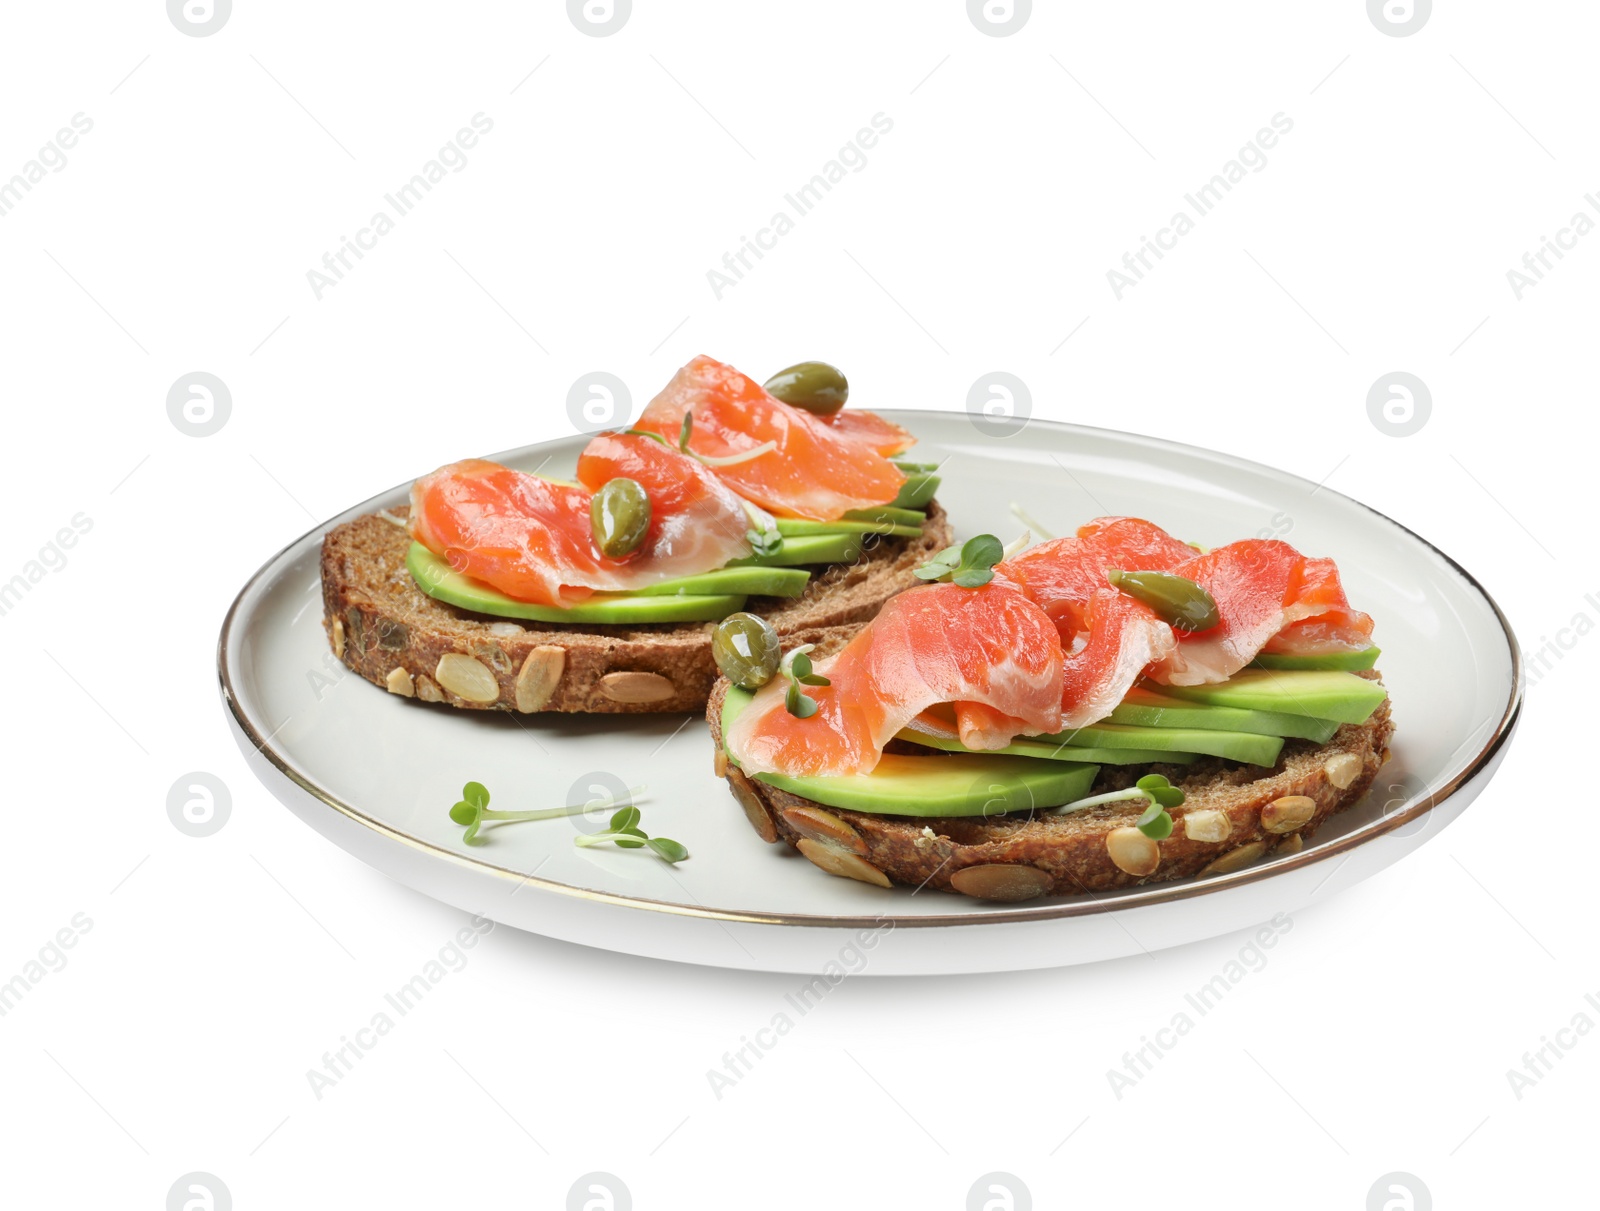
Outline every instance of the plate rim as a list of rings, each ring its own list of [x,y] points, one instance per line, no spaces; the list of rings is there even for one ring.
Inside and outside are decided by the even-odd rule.
[[[1322,490],[1392,525],[1444,561],[1487,603],[1499,626],[1512,664],[1511,690],[1498,723],[1470,761],[1446,786],[1326,844],[1226,875],[1158,883],[1107,895],[1086,891],[1067,902],[984,912],[940,913],[921,916],[797,913],[725,910],[585,888],[516,871],[415,837],[341,800],[300,775],[247,717],[236,694],[228,654],[229,642],[245,598],[289,551],[328,528],[330,517],[290,540],[261,564],[235,595],[224,617],[217,641],[217,676],[223,701],[240,731],[280,774],[324,806],[390,840],[481,874],[577,899],[681,917],[747,924],[839,929],[871,929],[892,921],[896,929],[1039,922],[1086,917],[1177,902],[1243,887],[1344,855],[1437,809],[1492,764],[1515,730],[1525,703],[1525,673],[1520,645],[1504,611],[1482,582],[1456,559],[1401,522],[1347,494],[1322,486]],[[1092,433],[1219,461],[1310,487],[1312,482],[1292,472],[1221,451],[1152,435],[1033,417],[1028,421],[1065,434]],[[952,418],[959,412],[935,409],[880,409],[880,415]],[[496,461],[572,440],[555,438],[486,456]],[[361,510],[405,487],[401,483],[333,516]]]

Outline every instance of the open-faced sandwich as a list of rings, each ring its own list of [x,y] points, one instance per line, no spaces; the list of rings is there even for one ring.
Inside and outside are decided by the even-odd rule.
[[[895,459],[916,440],[902,428],[870,412],[844,406],[849,389],[842,373],[824,363],[802,363],[761,385],[728,366],[701,356],[681,369],[629,430],[597,434],[583,450],[571,481],[542,477],[474,458],[451,464],[415,481],[409,509],[369,514],[327,533],[320,558],[326,628],[334,653],[353,671],[396,694],[466,708],[521,711],[656,712],[703,709],[717,672],[712,653],[714,625],[736,611],[757,610],[787,643],[862,624],[896,593],[918,583],[913,571],[950,541],[933,467]]]
[[[1271,850],[1296,849],[1332,814],[1360,800],[1385,760],[1392,727],[1369,616],[1350,608],[1333,560],[1306,557],[1281,540],[1245,540],[1203,552],[1142,519],[1108,517],[1009,557],[988,534],[949,549],[917,571],[928,583],[889,600],[868,626],[776,655],[777,635],[755,640],[756,623],[740,618],[723,625],[746,634],[708,703],[718,768],[764,841],[789,841],[819,868],[870,883],[928,886],[990,900],[1013,901],[1239,870]]]

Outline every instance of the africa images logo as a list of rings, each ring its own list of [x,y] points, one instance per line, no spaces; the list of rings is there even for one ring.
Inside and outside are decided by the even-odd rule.
[[[631,17],[631,0],[567,0],[567,11],[570,21],[579,32],[591,37],[600,38],[607,37],[620,31]]]
[[[1385,1175],[1376,1180],[1369,1190],[1366,1202],[1367,1211],[1431,1211],[1433,1205],[1430,1191],[1420,1178],[1407,1172],[1397,1171]]]
[[[632,1211],[631,1191],[617,1175],[602,1171],[595,1171],[579,1177],[570,1187],[565,1203],[566,1211]]]
[[[179,32],[191,37],[200,38],[208,36],[221,30],[231,16],[232,0],[167,0],[167,11],[170,21]]]
[[[976,1180],[969,1189],[966,1201],[967,1211],[1032,1211],[1031,1192],[1022,1179],[1011,1173],[996,1171],[984,1175]]]

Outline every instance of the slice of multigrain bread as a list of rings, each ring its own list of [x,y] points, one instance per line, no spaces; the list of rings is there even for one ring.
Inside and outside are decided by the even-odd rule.
[[[357,674],[395,694],[463,708],[531,712],[657,713],[701,710],[718,675],[710,649],[714,623],[650,624],[607,626],[516,622],[467,611],[433,599],[419,590],[405,566],[411,540],[404,526],[405,508],[361,517],[333,529],[324,537],[321,560],[325,628],[335,655]],[[816,567],[804,594],[792,599],[749,597],[745,609],[771,621],[787,647],[838,632],[852,633],[896,593],[919,584],[912,570],[953,541],[943,508],[931,502],[920,537],[882,538],[869,544],[855,563]]]
[[[993,817],[925,818],[886,816],[822,806],[749,777],[729,763],[722,745],[721,710],[728,683],[719,680],[706,710],[716,748],[714,761],[758,835],[768,843],[788,842],[826,872],[888,887],[893,883],[930,887],[989,900],[1018,901],[1045,895],[1068,895],[1240,870],[1272,851],[1296,852],[1326,819],[1362,799],[1387,758],[1392,727],[1387,700],[1364,724],[1344,726],[1325,744],[1289,739],[1276,766],[1270,770],[1209,758],[1193,765],[1102,766],[1093,793],[1128,787],[1144,773],[1161,773],[1186,792],[1183,806],[1171,810],[1175,829],[1159,843],[1133,828],[1143,804],[1118,802],[1059,817],[1046,811]],[[838,648],[844,637],[827,636],[818,649]],[[933,750],[904,746],[896,750],[934,756]],[[962,760],[954,753],[937,759]]]

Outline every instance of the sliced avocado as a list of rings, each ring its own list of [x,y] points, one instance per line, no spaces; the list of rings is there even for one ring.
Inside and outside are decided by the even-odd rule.
[[[1278,670],[1311,670],[1364,671],[1374,668],[1381,651],[1376,645],[1361,650],[1317,655],[1289,655],[1260,652],[1252,663],[1254,667]]]
[[[1098,723],[1056,735],[1036,738],[1036,743],[1063,744],[1075,748],[1118,748],[1181,753],[1198,753],[1263,766],[1274,766],[1282,747],[1283,738],[1244,732],[1234,732],[1184,727],[1138,727],[1112,723]]]
[[[1193,702],[1246,709],[1280,712],[1350,723],[1364,723],[1388,695],[1382,684],[1345,671],[1321,670],[1286,671],[1248,668],[1235,673],[1228,681],[1208,686],[1153,686],[1158,692]]]
[[[768,772],[755,776],[760,781],[827,806],[885,815],[920,817],[958,817],[991,816],[1060,806],[1088,795],[1099,766],[1002,755],[920,756],[885,754],[869,774],[794,778]]]
[[[941,482],[940,476],[932,473],[934,468],[930,467],[926,470],[908,471],[907,478],[894,501],[890,502],[893,507],[919,510],[924,509],[933,498]]]
[[[1250,710],[1192,702],[1137,686],[1132,688],[1108,718],[1109,722],[1144,727],[1201,728],[1206,730],[1247,732],[1273,736],[1302,738],[1324,743],[1338,730],[1339,722],[1285,713]]]
[[[1088,795],[1099,769],[1096,765],[1001,755],[921,756],[885,754],[870,774],[793,778],[771,773],[756,775],[757,780],[828,806],[884,815],[920,817],[982,817],[1059,806]],[[753,695],[735,688],[729,690],[721,712],[724,736]]]
[[[908,525],[886,522],[840,520],[824,522],[802,519],[778,518],[776,524],[779,534],[786,538],[827,534],[857,534],[874,533],[900,537],[918,537],[921,533],[920,525]]]
[[[807,565],[854,562],[861,554],[864,538],[861,533],[831,533],[786,537],[776,553],[763,556],[759,554],[730,562],[730,567],[797,567]]]
[[[780,597],[797,597],[803,592],[810,578],[810,573],[799,568],[749,566],[745,567],[726,567],[695,575],[677,578],[631,591],[630,596],[656,596],[746,594]]]
[[[956,738],[907,728],[896,735],[898,739],[949,752],[988,755],[992,754],[1022,756],[1038,759],[1105,764],[1147,764],[1161,762],[1176,764],[1189,764],[1199,759],[1195,753],[1178,753],[1158,750],[1072,747],[1058,743],[1046,743],[1040,738],[1020,737],[1011,744],[1000,749],[980,752],[968,749]]]
[[[921,527],[926,523],[926,514],[919,510],[884,505],[863,509],[847,511],[843,516],[842,520],[884,522]]]
[[[482,583],[456,572],[420,544],[413,543],[408,553],[407,566],[419,588],[432,597],[467,610],[503,617],[556,623],[607,624],[669,623],[718,620],[744,607],[744,594],[644,596],[625,594],[595,594],[581,604],[564,608],[515,601]]]

